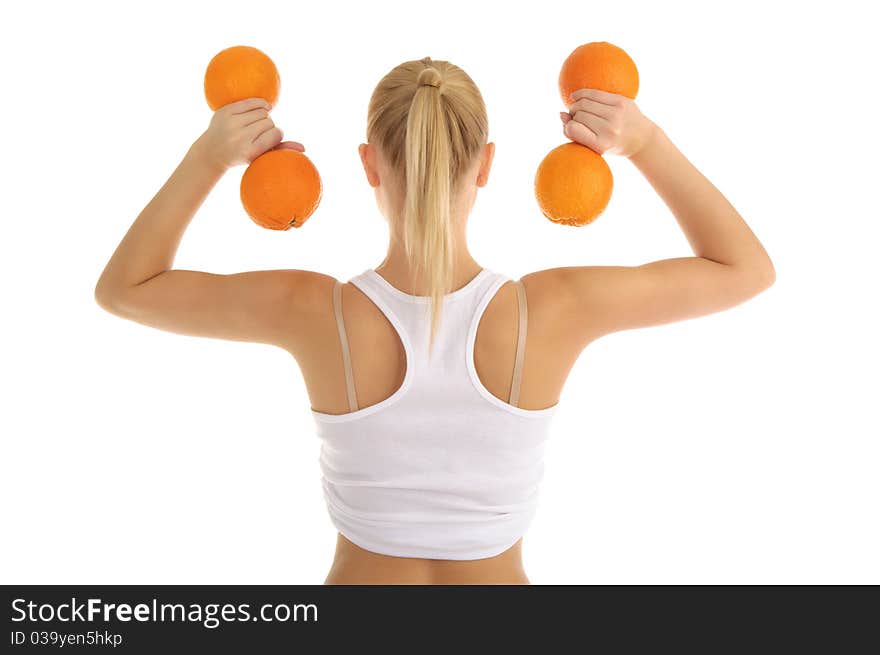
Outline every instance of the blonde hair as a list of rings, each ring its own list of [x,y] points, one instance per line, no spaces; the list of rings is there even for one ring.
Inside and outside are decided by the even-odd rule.
[[[473,163],[488,140],[488,122],[483,98],[473,80],[459,67],[447,61],[424,58],[399,64],[383,77],[372,94],[368,111],[367,141],[378,146],[396,176],[397,187],[405,190],[403,206],[394,208],[394,220],[403,220],[403,237],[405,253],[413,271],[413,287],[416,278],[424,280],[429,290],[431,315],[429,354],[432,349],[436,332],[440,323],[443,297],[453,289],[454,237],[451,222],[451,203],[456,194],[463,174]]]

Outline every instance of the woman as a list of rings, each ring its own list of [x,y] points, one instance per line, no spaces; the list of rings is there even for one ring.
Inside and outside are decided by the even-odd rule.
[[[522,538],[535,511],[544,443],[566,376],[588,343],[612,332],[681,320],[724,310],[755,296],[774,282],[774,268],[764,248],[734,208],[629,98],[590,89],[579,90],[562,116],[564,136],[596,151],[628,157],[671,208],[695,255],[634,266],[578,266],[535,271],[515,281],[478,264],[467,251],[466,224],[478,187],[486,186],[494,152],[482,96],[469,76],[454,64],[427,58],[398,65],[379,82],[369,103],[367,142],[358,148],[367,179],[389,224],[390,242],[385,261],[342,284],[327,274],[302,270],[271,270],[222,275],[171,268],[183,230],[224,171],[279,146],[304,150],[301,144],[283,141],[263,99],[248,99],[219,109],[171,177],[135,221],[108,263],[94,291],[101,308],[128,319],[177,333],[277,345],[294,355],[304,376],[320,438],[324,497],[337,534],[336,554],[326,584],[529,584],[521,559]]]

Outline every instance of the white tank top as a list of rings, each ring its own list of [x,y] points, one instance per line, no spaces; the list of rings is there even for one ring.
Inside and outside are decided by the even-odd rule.
[[[559,404],[533,411],[517,407],[526,321],[525,290],[517,280],[520,323],[510,404],[496,397],[482,385],[474,367],[473,351],[478,323],[492,297],[509,278],[485,268],[465,286],[445,296],[443,312],[430,363],[428,359],[429,297],[409,295],[393,286],[371,268],[350,279],[384,314],[397,332],[405,349],[407,368],[401,387],[385,400],[357,410],[347,339],[341,316],[341,285],[337,284],[333,295],[352,411],[341,415],[312,411],[321,443],[319,458],[324,496],[331,521],[341,534],[364,549],[385,555],[434,559],[467,560],[496,556],[516,543],[526,531],[535,513],[549,424]]]

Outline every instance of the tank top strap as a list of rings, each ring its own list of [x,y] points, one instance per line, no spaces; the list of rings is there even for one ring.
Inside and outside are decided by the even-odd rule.
[[[415,354],[413,335],[413,309],[399,297],[407,295],[399,291],[382,278],[372,269],[368,269],[349,280],[370,299],[389,321],[399,336],[404,347],[408,362],[412,362]],[[398,293],[389,292],[389,287]]]

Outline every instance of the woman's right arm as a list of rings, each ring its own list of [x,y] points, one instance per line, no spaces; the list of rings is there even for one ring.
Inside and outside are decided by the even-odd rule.
[[[581,348],[604,334],[687,319],[721,311],[744,302],[771,286],[776,279],[773,264],[757,237],[722,193],[680,152],[661,128],[644,117],[630,98],[593,90],[576,91],[569,120],[563,115],[566,136],[601,153],[609,152],[624,155],[639,169],[672,212],[690,244],[695,256],[661,260],[638,266],[591,266],[555,268],[522,276],[524,282],[537,296],[553,295],[555,323],[567,326],[567,334],[559,337],[577,341],[572,345]]]

